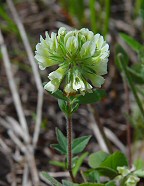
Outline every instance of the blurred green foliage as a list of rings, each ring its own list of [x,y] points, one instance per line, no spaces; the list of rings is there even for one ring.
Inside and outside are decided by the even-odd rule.
[[[116,48],[116,57],[115,62],[122,75],[124,79],[125,82],[125,78],[132,92],[135,99],[135,102],[131,100],[131,110],[132,112],[130,118],[130,122],[133,126],[135,129],[135,138],[136,140],[140,139],[144,139],[144,92],[144,55],[143,57],[144,52],[144,48],[142,44],[132,37],[126,34],[122,33],[120,35],[121,37],[132,50],[137,53],[137,60],[135,64],[130,65],[129,60],[129,54],[127,54],[123,48],[119,45]]]
[[[71,17],[77,28],[86,27],[88,27],[95,33],[99,32],[105,36],[108,34],[109,28],[110,13],[111,5],[111,0],[89,0],[87,4],[86,1],[82,0],[59,0],[63,8]]]
[[[17,35],[19,35],[19,33],[17,27],[14,22],[9,16],[7,13],[6,9],[4,5],[5,4],[1,4],[0,2],[0,18],[2,19],[0,23],[0,28],[4,31],[9,33],[13,33]]]

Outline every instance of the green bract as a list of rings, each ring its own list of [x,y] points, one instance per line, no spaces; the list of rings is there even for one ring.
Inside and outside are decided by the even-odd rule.
[[[40,36],[40,42],[36,46],[36,53],[35,57],[38,62],[40,70],[44,70],[47,66],[48,67],[55,65],[58,65],[58,69],[50,73],[48,77],[50,81],[44,86],[45,89],[53,93],[59,89],[63,89],[67,96],[72,95],[79,93],[84,95],[86,91],[87,92],[92,92],[92,87],[100,87],[104,82],[104,78],[101,76],[107,73],[107,65],[109,53],[109,45],[105,42],[103,37],[99,34],[94,35],[94,33],[85,28],[80,30],[68,31],[63,26],[58,30],[58,34],[52,32],[50,37],[47,31],[45,40]]]

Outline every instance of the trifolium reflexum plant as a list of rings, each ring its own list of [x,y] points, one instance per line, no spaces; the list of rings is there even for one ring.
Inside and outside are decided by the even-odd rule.
[[[54,65],[57,69],[48,74],[48,81],[44,85],[44,89],[49,93],[58,99],[59,106],[66,116],[67,136],[66,136],[58,129],[56,129],[56,133],[58,144],[53,144],[50,146],[65,156],[65,162],[51,161],[54,165],[61,166],[64,170],[67,169],[71,178],[72,183],[67,180],[62,180],[62,184],[47,173],[43,171],[41,175],[48,180],[49,184],[53,186],[115,186],[117,181],[121,183],[125,183],[129,186],[129,183],[134,183],[133,186],[140,180],[135,174],[126,175],[126,181],[125,176],[121,175],[120,168],[118,170],[117,167],[128,167],[127,159],[123,153],[117,152],[110,154],[103,152],[102,151],[90,154],[88,152],[82,153],[92,136],[84,136],[73,139],[72,134],[72,115],[78,108],[80,104],[90,104],[101,100],[105,95],[105,91],[100,89],[104,81],[103,75],[107,74],[107,68],[108,58],[110,53],[108,44],[100,34],[95,34],[84,27],[80,30],[67,31],[65,27],[61,27],[57,34],[52,32],[50,36],[47,31],[45,38],[40,37],[40,42],[36,46],[35,59],[36,59],[40,69],[43,70]],[[81,166],[86,157],[88,161],[89,170],[81,171]],[[101,180],[101,176],[104,176],[108,179]]]

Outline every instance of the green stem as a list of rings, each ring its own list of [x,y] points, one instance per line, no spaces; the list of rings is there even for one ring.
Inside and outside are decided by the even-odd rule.
[[[72,149],[72,115],[71,114],[67,116],[67,135],[68,149],[68,170],[71,178],[74,183],[76,182],[72,171],[72,156],[73,158]],[[68,102],[68,104],[70,110],[70,105]]]
[[[90,10],[90,14],[91,28],[94,33],[98,32],[97,31],[96,19],[96,15],[95,4],[96,0],[90,0],[89,3]]]
[[[106,11],[105,15],[104,28],[104,35],[106,38],[107,32],[108,34],[109,24],[110,14],[110,10],[111,0],[106,0],[105,3],[105,13]]]
[[[141,5],[142,1],[140,0],[136,0],[135,4],[134,8],[135,6],[134,14],[135,12],[135,16],[136,18],[139,14],[141,7]]]
[[[144,120],[144,110],[140,100],[137,93],[136,89],[134,85],[131,77],[128,71],[126,66],[125,66],[121,60],[122,59],[120,59],[123,71],[127,79],[129,85],[131,89],[136,101],[140,111],[143,118]],[[121,57],[120,55],[119,57]]]

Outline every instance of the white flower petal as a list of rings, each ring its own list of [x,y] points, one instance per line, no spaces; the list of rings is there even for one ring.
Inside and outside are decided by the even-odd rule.
[[[103,84],[105,80],[102,76],[94,74],[86,73],[85,76],[87,80],[88,78],[91,82],[93,86],[98,87],[100,88],[102,84]]]
[[[49,91],[53,93],[58,90],[58,89],[60,85],[60,81],[58,79],[54,79],[54,80],[48,82],[44,87],[44,90],[45,88],[48,92]]]
[[[98,41],[97,44],[97,48],[100,49],[101,49],[102,46],[104,42],[104,40],[103,36],[100,36]]]
[[[100,59],[101,58],[102,59],[106,59],[109,55],[109,51],[107,52],[101,53]]]
[[[47,67],[48,67],[58,64],[58,61],[53,61],[51,60],[47,57],[42,56],[38,54],[37,55],[36,53],[35,58],[37,61],[41,70],[43,70]]]
[[[102,84],[103,84],[105,80],[102,76],[96,75],[95,74],[94,78],[92,78],[90,79],[92,83],[95,87],[99,87],[100,88]]]
[[[50,73],[48,77],[50,80],[57,79],[60,81],[62,80],[62,79],[65,75],[67,68],[62,66],[60,67],[56,70]]]
[[[58,31],[58,35],[65,35],[66,33],[66,28],[64,27],[60,27]]]
[[[109,47],[109,46],[110,45],[106,44],[101,48],[101,52],[103,52],[108,51]]]
[[[57,43],[56,33],[51,32],[53,33],[51,33],[51,38],[50,49],[55,51],[58,47],[58,41]]]
[[[97,44],[98,39],[99,41],[100,36],[99,32],[98,34],[94,35],[94,40]]]
[[[107,74],[107,65],[108,59],[104,59],[106,60],[103,60],[95,64],[94,67],[95,70],[98,75],[103,75]]]
[[[78,47],[78,41],[77,37],[73,36],[72,36],[70,37],[69,37],[66,43],[66,48],[68,52],[73,54],[77,51]]]
[[[65,35],[64,39],[64,43],[66,46],[66,43],[69,37],[74,36],[75,35],[75,31],[70,31]]]
[[[94,42],[86,41],[88,42],[85,42],[82,46],[81,51],[80,49],[80,54],[81,58],[87,58],[93,56],[95,52],[96,46]]]

